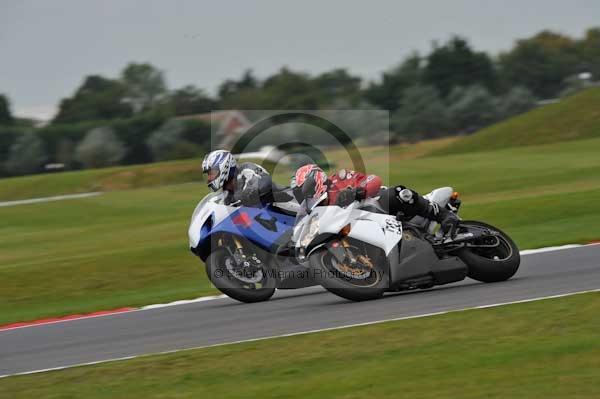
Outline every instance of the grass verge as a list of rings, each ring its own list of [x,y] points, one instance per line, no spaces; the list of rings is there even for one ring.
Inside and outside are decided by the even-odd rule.
[[[600,382],[597,372],[600,367],[600,320],[597,316],[600,306],[600,294],[583,294],[570,297],[393,322],[326,332],[160,355],[26,376],[11,377],[0,380],[0,389],[7,398],[64,398],[71,397],[102,398],[140,397],[149,398],[238,398],[261,397],[296,398],[396,398],[400,397],[439,398],[596,398],[600,396]]]

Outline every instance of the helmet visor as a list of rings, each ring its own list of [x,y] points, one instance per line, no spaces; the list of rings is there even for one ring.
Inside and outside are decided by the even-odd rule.
[[[220,170],[217,168],[211,168],[207,173],[207,179],[209,183],[215,180],[219,177],[220,174]]]
[[[320,197],[315,196],[310,198],[307,198],[304,202],[304,203],[306,207],[306,211],[309,213],[316,207],[320,205],[323,201],[327,199],[328,196],[326,192],[319,196]]]

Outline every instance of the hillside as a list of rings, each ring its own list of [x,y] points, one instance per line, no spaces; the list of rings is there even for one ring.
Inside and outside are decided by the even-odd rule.
[[[547,105],[482,130],[472,135],[452,143],[444,148],[432,151],[432,155],[472,152],[512,147],[534,145],[589,138],[600,137],[600,88],[592,88],[564,99],[558,103]]]

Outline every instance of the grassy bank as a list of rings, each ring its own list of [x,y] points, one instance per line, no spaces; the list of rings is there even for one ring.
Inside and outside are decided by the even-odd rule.
[[[167,398],[238,398],[261,397],[300,398],[396,398],[400,397],[439,398],[597,398],[600,394],[600,380],[597,375],[600,364],[599,318],[600,294],[584,294],[570,297],[488,309],[468,311],[427,318],[408,320],[320,333],[162,355],[33,375],[0,379],[0,389],[7,398],[56,398],[75,397],[98,398]]]
[[[484,151],[494,149],[540,144],[600,137],[600,88],[592,88],[563,99],[558,103],[547,105],[509,120],[494,125],[455,142],[446,147],[434,150],[434,154],[462,153],[476,151]]]
[[[0,201],[6,201],[86,192],[123,190],[189,182],[200,181],[199,160],[184,160],[141,165],[117,167],[50,174],[42,174],[23,177],[0,179]]]
[[[215,292],[204,275],[203,266],[187,249],[187,225],[194,206],[207,192],[201,182],[168,186],[111,192],[94,198],[0,208],[0,323],[124,306],[139,305],[194,297]],[[600,239],[600,139],[596,139],[500,151],[393,161],[392,182],[401,182],[425,192],[436,186],[452,185],[462,192],[464,201],[462,216],[489,222],[507,231],[522,248],[528,248]],[[387,168],[389,164],[374,160],[375,168]]]

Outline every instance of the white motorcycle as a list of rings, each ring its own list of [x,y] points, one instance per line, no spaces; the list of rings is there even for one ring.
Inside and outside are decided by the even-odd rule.
[[[379,298],[386,292],[429,288],[462,280],[468,277],[484,282],[495,282],[507,280],[517,272],[520,262],[519,250],[510,237],[497,228],[481,222],[471,221],[461,221],[454,237],[443,236],[436,223],[418,216],[404,223],[397,217],[385,214],[374,199],[354,203],[345,208],[334,206],[317,206],[320,200],[304,201],[298,214],[292,238],[298,260],[302,262],[308,260],[315,280],[329,291],[344,298],[357,301]],[[457,213],[461,202],[450,187],[435,190],[424,197]]]

